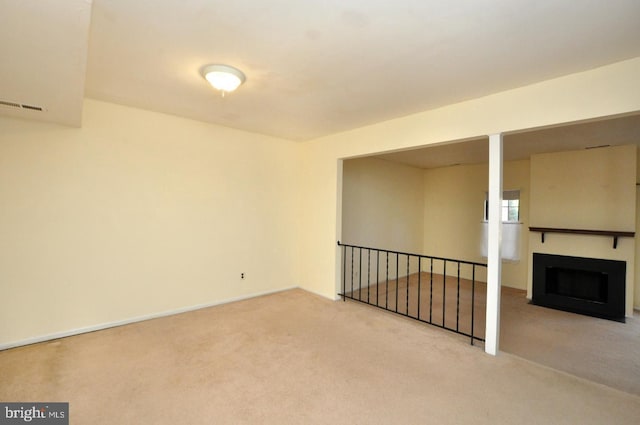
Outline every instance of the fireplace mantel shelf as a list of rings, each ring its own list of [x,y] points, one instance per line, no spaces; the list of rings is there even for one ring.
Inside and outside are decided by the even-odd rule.
[[[545,243],[545,233],[565,233],[572,234],[593,235],[613,237],[613,248],[616,249],[619,236],[620,237],[635,237],[635,232],[604,230],[571,229],[559,228],[535,227],[529,227],[529,230],[533,232],[541,232],[541,242]]]

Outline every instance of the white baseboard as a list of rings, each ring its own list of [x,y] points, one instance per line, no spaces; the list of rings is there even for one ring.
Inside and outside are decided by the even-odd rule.
[[[48,334],[6,343],[0,343],[0,351],[8,349],[57,339],[75,335],[97,331],[139,322],[183,313],[243,300],[299,288],[295,286],[279,289],[255,293],[247,295],[225,299],[213,302],[186,307],[131,318],[118,321],[110,322]]]
[[[328,296],[322,293],[308,289],[304,287],[298,287],[298,288],[310,293],[326,299],[332,300],[335,301],[340,299],[343,298],[336,294],[333,296]]]

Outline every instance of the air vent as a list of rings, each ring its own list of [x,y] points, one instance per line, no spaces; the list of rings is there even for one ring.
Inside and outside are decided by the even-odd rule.
[[[17,103],[5,101],[0,100],[0,105],[13,107],[17,108],[21,108],[21,105]]]
[[[22,104],[22,108],[25,109],[27,109],[41,111],[44,109],[42,107],[30,105]]]
[[[24,109],[38,111],[43,111],[44,109],[43,107],[39,106],[24,104],[8,101],[4,100],[0,100],[0,106],[13,107],[11,108]]]

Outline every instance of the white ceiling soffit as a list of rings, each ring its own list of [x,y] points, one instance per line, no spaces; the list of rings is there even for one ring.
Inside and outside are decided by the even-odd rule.
[[[79,125],[86,68],[86,93],[89,97],[219,124],[248,131],[296,140],[306,140],[561,76],[640,56],[640,0],[496,0],[447,2],[439,0],[268,0],[221,0],[93,0],[56,0],[0,0],[0,100],[15,104],[45,107],[45,112],[0,104],[0,113]],[[247,75],[247,82],[235,92],[222,98],[199,74],[199,68],[208,63],[223,63],[240,68]],[[91,41],[86,59],[89,24]]]
[[[94,0],[87,81],[88,97],[197,119],[254,132],[296,140],[306,140],[565,75],[640,56],[640,0],[496,0],[474,1],[413,0],[286,0],[270,1],[248,0],[189,0],[160,2],[155,0]],[[223,98],[206,84],[198,71],[204,64],[223,63],[240,68],[247,76],[246,84]]]
[[[505,161],[525,159],[534,154],[633,144],[640,146],[640,114],[635,114],[585,122],[581,122],[541,129],[537,129],[510,134],[506,134],[503,139],[503,156]],[[488,136],[467,141],[446,143],[428,147],[383,154],[374,156],[377,158],[405,164],[415,167],[428,169],[465,164],[476,164],[488,162],[489,149],[488,142]]]
[[[81,121],[85,80],[91,5],[91,0],[0,0],[0,115],[51,122],[80,127]]]

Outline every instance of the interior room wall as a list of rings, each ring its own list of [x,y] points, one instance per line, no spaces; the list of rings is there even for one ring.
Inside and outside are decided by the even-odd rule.
[[[415,253],[421,253],[423,242],[423,212],[424,206],[423,171],[418,168],[374,158],[362,158],[343,161],[342,225],[342,241],[349,244]]]
[[[634,299],[633,306],[635,310],[640,310],[640,266],[638,266],[640,263],[640,236],[636,235],[634,239],[635,259],[634,257],[635,264],[634,289]],[[640,228],[640,186],[636,184],[636,233]]]
[[[530,223],[532,227],[599,230],[636,231],[636,193],[637,153],[635,145],[628,145],[586,150],[533,155],[531,159]],[[529,239],[529,252],[627,261],[626,315],[632,315],[635,269],[635,238],[619,238],[617,249],[613,249],[613,241],[611,237],[548,233],[543,244],[539,233],[531,232]],[[528,294],[531,298],[532,255],[529,260]]]
[[[634,308],[640,311],[640,235],[636,235],[635,240],[635,262],[636,266],[635,269],[636,273],[635,275],[634,298]],[[640,231],[640,148],[637,151],[637,162],[636,185],[636,231]]]
[[[635,227],[635,190],[636,168],[636,145],[628,145],[575,151],[534,155],[531,159],[532,202],[531,207],[532,226],[566,228],[632,231]]]
[[[0,117],[0,344],[4,345],[49,335],[296,286],[296,230],[291,224],[298,218],[298,149],[295,143],[171,116],[86,99],[82,128],[71,128]]]
[[[459,103],[329,136],[301,144],[301,166],[300,181],[305,190],[301,192],[301,200],[303,221],[297,222],[299,249],[306,254],[301,259],[300,269],[301,283],[304,288],[331,298],[339,291],[339,258],[336,240],[341,236],[339,215],[341,178],[341,159],[424,146],[448,141],[463,140],[493,133],[514,131],[640,111],[640,87],[637,83],[637,76],[640,72],[640,57],[630,60]]]
[[[347,244],[410,253],[421,253],[423,242],[423,170],[418,168],[375,158],[360,158],[343,161],[342,212],[342,242]],[[381,256],[374,251],[347,248],[342,257],[345,268],[342,278],[348,287],[360,287],[375,284],[381,272],[388,278],[407,276],[407,256],[390,255],[388,264],[386,252]],[[417,272],[417,261],[414,257],[409,263],[409,274]]]
[[[339,262],[337,240],[341,235],[341,215],[342,159],[506,132],[640,111],[640,57],[622,62],[352,130],[300,144],[137,109],[86,100],[82,127],[78,129],[0,118],[0,331],[0,344],[192,306],[216,302],[297,285],[332,299],[338,290]],[[244,270],[247,279],[238,279]]]
[[[425,204],[424,227],[424,252],[431,255],[482,263],[486,264],[487,259],[481,256],[482,229],[484,214],[484,202],[488,186],[488,163],[483,164],[462,165],[424,170]],[[520,225],[521,229],[520,248],[520,261],[503,261],[502,270],[502,285],[526,290],[527,271],[529,188],[529,160],[506,161],[503,166],[503,190],[520,190]],[[476,275],[479,280],[485,280],[487,276],[481,273]]]

